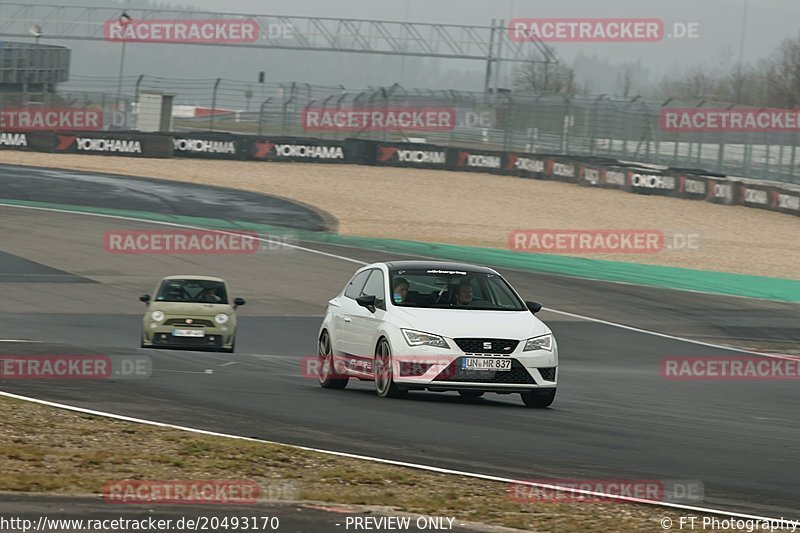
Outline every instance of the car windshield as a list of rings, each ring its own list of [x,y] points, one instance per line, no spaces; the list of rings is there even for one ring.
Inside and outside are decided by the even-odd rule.
[[[404,307],[463,309],[509,311],[524,311],[526,307],[500,275],[490,273],[432,268],[433,269],[394,270],[390,271],[390,278],[393,305]]]
[[[170,302],[211,303],[224,304],[228,303],[224,282],[216,281],[192,279],[169,279],[163,281],[159,289],[155,301]]]

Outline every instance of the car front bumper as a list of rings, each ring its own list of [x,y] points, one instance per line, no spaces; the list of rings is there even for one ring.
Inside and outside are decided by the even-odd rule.
[[[227,349],[232,347],[235,337],[235,327],[227,326],[225,330],[220,327],[198,327],[194,328],[169,326],[160,325],[154,328],[144,325],[142,345],[146,347],[159,348],[167,348],[203,350]],[[203,330],[203,336],[196,337],[176,336],[172,334],[174,329],[184,329]]]
[[[474,390],[500,392],[522,392],[539,389],[551,389],[557,387],[558,371],[558,348],[554,341],[553,350],[522,351],[523,341],[512,353],[504,354],[465,353],[461,350],[443,349],[424,346],[418,347],[410,347],[401,339],[395,339],[395,346],[402,347],[393,349],[393,380],[399,387],[407,389],[426,389],[434,391],[465,390]],[[463,362],[465,358],[483,358],[510,361],[510,370],[474,370],[464,368]],[[457,345],[450,339],[446,339],[451,346]]]

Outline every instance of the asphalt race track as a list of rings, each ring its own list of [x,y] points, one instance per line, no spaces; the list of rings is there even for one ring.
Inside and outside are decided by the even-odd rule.
[[[744,355],[543,311],[541,315],[558,337],[561,356],[559,393],[551,410],[525,409],[517,395],[465,400],[455,394],[411,393],[406,400],[379,399],[369,383],[352,383],[343,391],[324,390],[302,374],[302,357],[315,355],[317,332],[325,304],[343,285],[358,265],[346,260],[299,250],[272,251],[249,255],[136,256],[105,253],[102,234],[111,229],[154,229],[150,223],[0,206],[0,290],[3,294],[0,339],[29,339],[40,343],[0,342],[0,354],[100,353],[114,358],[138,354],[151,356],[154,370],[150,379],[97,381],[1,381],[3,391],[110,412],[210,430],[519,479],[572,478],[699,480],[705,485],[703,506],[776,517],[800,518],[800,428],[796,422],[800,393],[797,381],[666,381],[660,377],[659,362],[664,356]],[[523,295],[543,302],[549,308],[700,340],[719,342],[748,339],[800,342],[800,306],[509,271],[504,273]],[[203,216],[222,216],[274,223],[278,218],[295,227],[323,227],[325,218],[310,210],[267,199],[257,202],[252,194],[191,186],[191,202],[184,201],[187,186],[151,180],[4,167],[0,183],[0,197],[42,200],[42,180],[49,182],[47,193],[62,203],[79,203],[77,198],[58,196],[77,182],[93,205]],[[240,328],[235,355],[138,349],[143,306],[137,299],[165,275],[194,273],[224,276],[248,303],[240,311]],[[310,248],[366,262],[391,258],[377,252],[307,243]],[[221,197],[235,202],[238,194],[247,194],[248,208],[215,209]]]

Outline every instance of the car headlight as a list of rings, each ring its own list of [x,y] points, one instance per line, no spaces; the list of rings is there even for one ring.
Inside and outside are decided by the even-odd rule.
[[[527,340],[525,345],[523,351],[544,350],[548,351],[552,351],[553,347],[553,338],[552,334],[547,334],[538,337],[532,338]]]
[[[155,311],[151,312],[151,319],[157,322],[160,322],[164,320],[165,316],[164,312],[156,310],[158,311]]]
[[[423,345],[443,348],[447,349],[449,347],[446,341],[440,336],[426,333],[414,330],[401,329],[407,343],[411,346],[423,346]]]
[[[218,314],[214,317],[215,322],[219,324],[224,324],[228,322],[229,318],[230,317],[226,314],[222,313]]]

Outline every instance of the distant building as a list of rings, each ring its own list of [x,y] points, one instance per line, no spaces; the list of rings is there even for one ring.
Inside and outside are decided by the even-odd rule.
[[[16,42],[0,41],[0,92],[15,92],[38,93],[53,92],[57,83],[68,81],[70,62],[70,49],[62,46]]]

